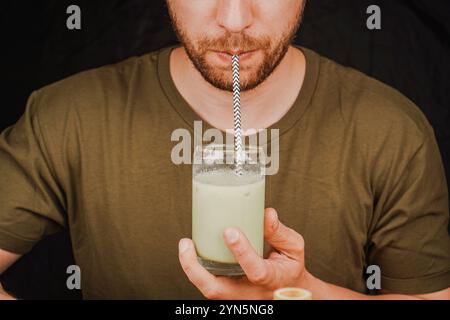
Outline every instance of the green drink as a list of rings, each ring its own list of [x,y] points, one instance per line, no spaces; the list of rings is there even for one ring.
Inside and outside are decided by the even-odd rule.
[[[218,275],[242,275],[243,272],[233,255],[224,242],[223,233],[227,227],[237,227],[244,233],[253,247],[259,255],[263,257],[264,233],[264,217],[265,179],[263,167],[260,161],[257,161],[259,149],[245,149],[246,159],[239,176],[236,172],[236,166],[233,162],[224,164],[228,154],[234,151],[226,148],[222,152],[216,144],[214,147],[208,146],[206,152],[207,156],[202,158],[201,164],[194,164],[193,177],[192,220],[192,237],[195,244],[199,261],[212,273]],[[211,148],[216,148],[212,153]]]

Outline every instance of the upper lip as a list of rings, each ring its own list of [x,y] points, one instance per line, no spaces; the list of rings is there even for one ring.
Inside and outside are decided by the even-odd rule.
[[[225,51],[216,51],[216,52],[229,54],[230,55],[240,55],[254,51],[256,50],[249,50],[245,51],[241,50],[227,50]]]

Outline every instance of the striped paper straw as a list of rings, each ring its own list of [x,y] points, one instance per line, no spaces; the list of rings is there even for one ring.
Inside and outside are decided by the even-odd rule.
[[[234,135],[235,133],[234,142],[236,166],[236,172],[238,175],[242,175],[242,159],[243,161],[242,152],[243,148],[242,143],[241,113],[240,91],[241,91],[240,85],[239,70],[239,55],[232,55],[232,66],[233,88],[233,106],[234,128]]]

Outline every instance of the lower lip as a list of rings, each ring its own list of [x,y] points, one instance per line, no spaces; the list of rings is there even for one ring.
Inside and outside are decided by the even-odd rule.
[[[227,62],[230,63],[232,58],[232,55],[229,54],[224,52],[216,52],[218,51],[214,52],[218,55],[218,57]],[[240,54],[239,55],[239,61],[242,62],[251,58],[255,51],[251,51]]]

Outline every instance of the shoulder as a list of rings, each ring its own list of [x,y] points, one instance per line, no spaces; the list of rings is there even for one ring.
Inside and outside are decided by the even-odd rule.
[[[54,112],[60,109],[65,109],[76,106],[88,108],[95,106],[96,108],[105,103],[125,98],[131,87],[135,84],[137,79],[145,74],[151,75],[156,74],[156,61],[157,51],[140,56],[131,57],[120,62],[81,72],[46,86],[38,90],[34,93],[39,102],[40,115],[46,112]]]
[[[114,128],[123,123],[124,115],[131,113],[130,108],[139,108],[141,104],[136,104],[137,95],[149,86],[157,85],[158,78],[157,73],[157,60],[158,52],[153,52],[140,56],[132,57],[115,64],[108,65],[78,73],[34,91],[29,97],[27,105],[27,113],[39,127],[43,139],[49,150],[60,150],[64,145],[67,149],[74,150],[77,143],[82,140],[85,142],[93,140],[102,132]],[[62,154],[67,151],[57,151]]]
[[[144,86],[155,86],[157,81],[157,61],[158,51],[139,56],[131,57],[120,62],[81,72],[36,90],[30,97],[30,107],[38,118],[43,131],[49,131],[49,135],[53,135],[60,131],[64,130],[62,123],[69,123],[80,122],[88,126],[94,126],[107,117],[115,117],[108,120],[119,119],[125,110],[132,105],[130,101],[137,92],[142,92]]]
[[[381,82],[352,68],[343,66],[320,55],[320,73],[317,88],[318,92],[323,92],[333,97],[331,101],[335,101],[334,112],[338,113],[344,127],[352,131],[362,148],[380,151],[380,148],[397,149],[413,152],[418,149],[426,138],[433,134],[433,130],[426,117],[418,106],[397,90]]]

